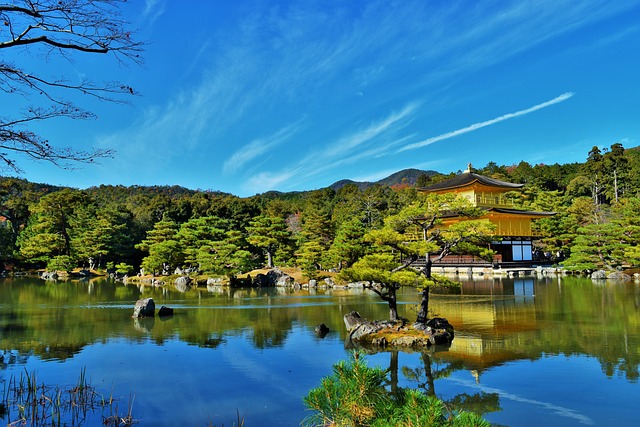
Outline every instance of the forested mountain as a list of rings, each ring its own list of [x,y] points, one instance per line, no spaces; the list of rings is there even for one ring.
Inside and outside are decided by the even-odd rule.
[[[179,266],[191,266],[210,273],[232,276],[238,272],[270,263],[302,266],[310,277],[324,270],[349,267],[363,256],[381,249],[371,244],[390,222],[421,206],[422,197],[416,189],[436,183],[455,175],[408,168],[375,183],[340,182],[320,190],[283,193],[274,191],[244,198],[225,193],[187,189],[177,186],[117,186],[103,185],[82,190],[56,187],[14,178],[0,178],[0,263],[5,266],[56,268],[120,266],[121,271],[135,272],[142,266],[148,271],[159,272]],[[640,267],[640,197],[640,152],[638,148],[626,149],[618,143],[603,151],[595,147],[587,153],[585,163],[533,165],[524,161],[511,165],[490,164],[476,168],[476,172],[496,179],[525,184],[524,190],[510,195],[514,205],[523,209],[558,212],[555,216],[537,221],[536,228],[541,237],[536,243],[538,249],[549,251],[563,250],[569,257],[566,264],[579,269]]]
[[[375,185],[379,185],[392,187],[400,185],[408,185],[412,186],[416,185],[421,177],[424,179],[433,176],[440,175],[438,172],[430,170],[408,169],[404,169],[378,181],[374,182],[362,181],[363,182],[354,181],[347,179],[339,180],[328,187],[336,191],[348,184],[356,185],[360,190],[364,190]]]
[[[425,176],[428,178],[437,175],[441,175],[437,172],[432,170],[405,169],[395,173],[383,179],[378,181],[377,184],[389,186],[406,185],[410,185],[412,186],[417,184],[419,185],[418,181]]]

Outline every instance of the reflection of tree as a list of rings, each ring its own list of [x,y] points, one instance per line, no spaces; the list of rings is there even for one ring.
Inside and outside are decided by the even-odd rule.
[[[33,354],[39,356],[41,359],[64,360],[72,357],[80,352],[84,346],[84,343],[78,344],[60,345],[48,343],[49,344],[43,344],[33,347]]]
[[[26,364],[29,355],[15,350],[11,351],[4,350],[0,350],[2,352],[0,355],[0,369],[5,370],[9,365],[22,364]]]
[[[283,345],[289,334],[292,323],[292,319],[289,313],[285,310],[261,310],[267,312],[265,316],[258,313],[256,321],[253,325],[252,332],[253,343],[257,348],[262,349],[272,347],[279,347]]]
[[[459,394],[447,402],[449,404],[457,410],[463,410],[475,413],[481,415],[492,412],[498,412],[502,410],[499,401],[499,395],[496,393],[488,393],[481,391],[482,392],[470,395],[465,393]]]
[[[206,348],[216,348],[225,341],[223,337],[221,336],[216,335],[205,340],[202,346]]]
[[[436,396],[435,387],[435,380],[448,377],[453,373],[464,368],[463,362],[450,362],[444,365],[433,365],[431,353],[426,351],[421,353],[421,358],[423,362],[423,367],[414,368],[402,367],[403,374],[407,379],[418,383],[418,388],[424,389],[427,395]],[[447,406],[456,411],[462,410],[475,413],[482,416],[487,413],[500,411],[502,410],[499,403],[499,395],[496,393],[481,392],[471,395],[464,393],[457,395],[451,399],[444,401]],[[390,369],[394,368],[392,364]]]
[[[624,376],[628,381],[637,382],[640,377],[640,354],[636,351],[640,329],[640,316],[637,316],[637,296],[640,289],[637,284],[630,286],[619,286],[612,284],[597,286],[586,281],[573,278],[564,278],[561,286],[536,286],[536,310],[539,322],[551,317],[555,323],[564,327],[541,329],[535,339],[527,340],[531,347],[528,353],[582,354],[595,356],[601,365],[603,373],[610,377],[617,375]]]

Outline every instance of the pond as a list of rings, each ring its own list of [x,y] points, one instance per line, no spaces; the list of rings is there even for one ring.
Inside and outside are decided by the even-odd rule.
[[[279,289],[194,289],[181,293],[172,287],[162,288],[141,287],[102,280],[93,281],[45,282],[35,278],[0,279],[0,381],[6,383],[26,372],[37,373],[38,383],[74,385],[83,371],[100,393],[116,397],[122,408],[132,404],[132,413],[139,426],[232,426],[241,417],[247,426],[297,426],[309,414],[301,399],[331,373],[333,364],[349,357],[343,315],[353,310],[370,319],[388,316],[388,306],[367,290],[286,291]],[[638,381],[640,358],[640,285],[636,283],[594,283],[586,278],[522,278],[464,280],[461,295],[432,295],[430,308],[457,328],[452,347],[424,352],[383,352],[366,356],[369,365],[391,368],[393,386],[421,388],[447,401],[463,402],[469,408],[480,409],[491,423],[510,426],[629,425],[637,421],[636,407],[640,393]],[[135,300],[151,296],[157,304],[175,308],[173,317],[135,320],[131,316]],[[403,289],[399,295],[401,315],[414,320],[418,296],[415,289]],[[316,336],[313,328],[323,322],[332,330],[324,339]]]

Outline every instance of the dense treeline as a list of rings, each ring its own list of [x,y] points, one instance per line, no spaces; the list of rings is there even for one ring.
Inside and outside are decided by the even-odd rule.
[[[116,267],[121,273],[135,273],[141,268],[150,273],[172,272],[177,267],[189,267],[213,274],[232,276],[256,267],[278,265],[301,266],[310,278],[325,270],[349,267],[373,252],[390,251],[372,240],[372,232],[396,227],[389,218],[404,217],[425,202],[417,189],[455,176],[424,172],[413,183],[405,179],[393,186],[375,184],[362,188],[350,182],[336,189],[329,188],[306,192],[286,193],[271,192],[245,198],[219,192],[189,190],[179,187],[100,186],[82,190],[41,185],[15,178],[0,178],[0,261],[4,266],[39,267],[58,269]],[[535,223],[541,238],[537,243],[539,250],[555,253],[561,250],[567,257],[566,266],[582,269],[633,267],[640,263],[640,251],[637,245],[640,221],[640,154],[638,148],[628,149],[617,143],[604,150],[595,147],[588,153],[584,163],[533,165],[523,161],[516,165],[498,165],[492,162],[476,170],[480,174],[507,181],[526,184],[524,191],[509,194],[515,208],[558,212],[555,216]]]

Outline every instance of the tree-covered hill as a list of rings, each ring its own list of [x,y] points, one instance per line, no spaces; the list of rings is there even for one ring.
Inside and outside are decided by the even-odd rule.
[[[328,187],[337,191],[346,185],[351,184],[356,185],[360,190],[364,190],[375,185],[389,186],[390,187],[401,185],[408,185],[413,186],[417,184],[422,176],[423,179],[440,174],[438,172],[430,170],[408,169],[404,169],[375,182],[363,181],[355,181],[347,179],[339,180]]]
[[[274,191],[243,198],[228,193],[187,189],[179,186],[123,186],[103,185],[83,190],[31,183],[23,179],[0,177],[0,263],[4,266],[32,266],[56,268],[121,265],[123,271],[137,271],[141,265],[148,271],[160,271],[188,265],[215,274],[230,275],[269,263],[303,267],[310,277],[330,269],[342,269],[380,249],[372,243],[371,233],[381,233],[389,221],[409,209],[419,209],[423,198],[417,190],[455,175],[407,168],[375,183],[338,182],[324,189],[281,193]],[[539,220],[535,224],[537,234],[536,249],[554,252],[562,250],[568,257],[565,265],[583,270],[640,267],[640,197],[640,148],[625,149],[617,142],[607,149],[592,148],[585,156],[586,162],[565,164],[531,164],[525,161],[510,165],[499,165],[493,162],[475,169],[477,173],[501,180],[526,184],[523,190],[509,195],[513,205],[521,209],[558,212],[555,216]]]

